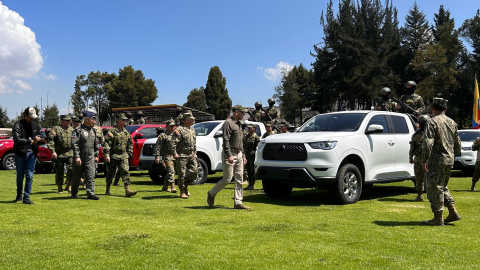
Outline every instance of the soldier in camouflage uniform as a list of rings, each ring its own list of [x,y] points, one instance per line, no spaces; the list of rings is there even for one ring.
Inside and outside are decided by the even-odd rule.
[[[154,150],[155,162],[157,164],[162,163],[162,164],[166,170],[166,175],[164,181],[164,185],[161,191],[167,191],[172,193],[176,193],[177,191],[175,187],[175,171],[174,164],[175,158],[174,158],[176,143],[173,136],[174,132],[175,120],[171,119],[166,122],[166,131],[159,134]],[[169,184],[170,184],[171,189],[167,189]],[[160,161],[160,157],[163,159]]]
[[[132,113],[128,112],[126,115],[128,119],[127,121],[127,125],[134,125],[135,123],[135,121],[134,121]]]
[[[79,128],[75,129],[72,135],[73,162],[72,175],[72,187],[71,194],[72,198],[77,198],[78,188],[82,175],[85,174],[86,190],[88,199],[97,200],[100,198],[95,195],[95,164],[98,160],[98,146],[96,133],[93,125],[92,117],[94,117],[95,113],[88,111],[83,112],[84,122]]]
[[[280,123],[280,127],[281,133],[289,133],[288,129],[289,127],[289,122],[285,121]]]
[[[144,124],[146,123],[145,119],[143,115],[143,112],[142,111],[138,111],[137,114],[140,118],[137,120],[137,124]]]
[[[248,186],[244,189],[249,190],[254,190],[255,178],[254,173],[255,175],[254,165],[256,149],[260,141],[260,137],[254,132],[256,127],[253,123],[248,126],[248,134],[244,136],[243,141],[244,152],[246,156],[247,163],[245,165],[247,173],[248,179]]]
[[[471,191],[476,191],[476,184],[479,180],[480,178],[480,154],[477,153],[477,159],[475,164],[475,168],[472,180]],[[472,151],[478,151],[480,148],[480,138],[477,138],[477,140],[475,140],[472,146]]]
[[[265,117],[265,113],[263,110],[262,104],[261,101],[258,101],[254,103],[256,109],[249,112],[250,116],[249,120],[252,121],[263,122],[263,117]]]
[[[452,166],[454,162],[454,157],[460,155],[461,149],[461,143],[456,123],[445,115],[448,101],[441,98],[434,98],[432,104],[432,119],[426,124],[422,153],[423,168],[426,173],[427,185],[427,196],[430,202],[432,211],[434,214],[434,219],[422,222],[423,225],[439,226],[443,226],[444,222],[451,222],[461,220],[454,206],[454,200],[447,187]],[[443,220],[444,205],[449,209],[449,215]]]
[[[96,125],[97,119],[97,118],[95,115],[93,118],[92,116],[93,127],[95,130],[97,138],[97,143],[101,145],[103,147],[101,148],[105,148],[105,137],[104,137],[102,128]],[[97,174],[98,166],[98,161],[95,161],[95,168]]]
[[[426,113],[425,109],[425,105],[423,100],[421,96],[415,93],[416,87],[416,83],[413,81],[408,81],[405,85],[407,93],[406,95],[402,95],[400,99],[402,102],[408,105],[415,110],[419,114],[421,114]],[[396,105],[396,110],[399,112],[404,112],[404,110],[400,105]]]
[[[48,137],[49,139],[47,145],[51,153],[52,160],[55,160],[55,181],[58,187],[58,192],[63,193],[62,185],[64,178],[64,165],[67,169],[67,174],[66,178],[67,182],[65,189],[70,192],[69,188],[71,184],[72,174],[72,163],[73,151],[71,147],[71,142],[72,134],[74,129],[70,125],[71,117],[68,115],[60,115],[61,125],[53,128]]]
[[[423,195],[424,185],[424,175],[422,159],[422,149],[424,138],[424,134],[425,126],[431,118],[427,115],[423,115],[419,117],[419,122],[420,128],[413,134],[410,142],[409,159],[410,163],[414,165],[415,180],[415,185],[417,192],[417,196],[414,201],[424,201]]]
[[[79,117],[75,117],[75,119],[73,119],[73,123],[72,127],[75,129],[81,126],[82,122],[82,119]]]
[[[269,98],[268,101],[269,107],[264,111],[270,116],[265,115],[265,117],[263,117],[263,122],[270,121],[274,124],[277,122],[277,119],[280,115],[278,109],[274,107],[275,101],[273,98]]]
[[[180,126],[183,122],[182,107],[178,106],[177,105],[176,112],[176,116],[174,120],[176,125],[176,126]]]
[[[192,125],[195,119],[191,113],[183,113],[183,125],[177,128],[173,134],[173,140],[177,142],[174,157],[177,161],[178,184],[180,191],[180,198],[187,199],[190,194],[188,190],[188,185],[192,183],[197,177],[196,135]]]
[[[134,190],[130,190],[130,184],[129,163],[128,158],[133,155],[133,143],[129,132],[125,128],[127,118],[124,113],[119,113],[116,118],[116,125],[109,130],[105,138],[105,142],[106,146],[103,152],[105,156],[105,161],[107,162],[108,170],[106,178],[106,195],[110,195],[110,188],[117,169],[124,183],[125,191],[125,197],[131,197],[138,193]]]
[[[277,134],[275,130],[273,130],[273,125],[272,121],[268,121],[268,123],[267,121],[265,125],[266,129],[266,132],[263,134],[261,139],[263,139],[271,135],[273,135]]]
[[[387,87],[385,87],[381,89],[381,98],[383,99],[383,103],[388,111],[394,111],[394,110],[397,105],[397,103],[392,101],[389,96],[390,96],[391,92],[391,89]],[[379,103],[377,102],[375,106],[375,109],[379,111],[381,111],[383,110]]]

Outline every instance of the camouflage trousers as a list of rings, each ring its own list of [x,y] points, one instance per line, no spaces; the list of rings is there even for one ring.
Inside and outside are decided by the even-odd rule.
[[[449,191],[447,186],[449,181],[451,169],[452,165],[438,164],[428,164],[427,166],[428,172],[426,173],[427,183],[427,196],[430,202],[432,212],[444,211],[444,206],[447,205],[454,204],[454,200]]]
[[[111,159],[110,162],[106,163],[106,166],[108,166],[108,170],[106,178],[106,181],[107,185],[111,185],[114,178],[117,173],[121,177],[125,186],[130,185],[130,181],[129,166],[128,159]],[[117,170],[118,167],[118,172]]]
[[[249,186],[254,186],[255,180],[255,173],[254,166],[255,154],[251,155],[250,154],[246,154],[246,158],[247,162],[245,165],[245,168],[248,174],[248,182]]]
[[[419,162],[415,160],[414,165],[415,183],[415,185],[417,193],[422,193],[424,189],[424,181],[425,173],[423,170],[423,165],[419,158]]]
[[[177,181],[178,179],[178,185],[181,189],[182,188],[187,184],[187,185],[194,181],[197,177],[197,161],[194,154],[190,156],[186,157],[179,157],[176,161],[177,169],[176,169],[178,176]]]
[[[57,185],[62,185],[64,182],[64,167],[68,168],[67,169],[66,178],[67,182],[72,180],[72,157],[68,157],[70,158],[57,158],[55,161],[55,181]]]
[[[476,161],[475,166],[475,168],[472,180],[473,183],[477,183],[479,181],[480,177],[480,161]]]
[[[169,183],[174,183],[175,181],[175,177],[174,179],[175,174],[174,161],[170,160],[163,160],[164,164],[165,164],[165,168],[166,172],[164,183],[168,182]]]

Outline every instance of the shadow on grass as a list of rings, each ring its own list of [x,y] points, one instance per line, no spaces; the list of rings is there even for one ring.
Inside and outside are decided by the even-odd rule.
[[[269,198],[266,194],[260,193],[252,195],[245,194],[243,201],[246,202],[258,203],[271,204],[285,206],[308,206],[331,205],[335,205],[337,204],[331,195],[327,191],[311,190],[301,190],[299,191],[292,191],[289,197],[279,198]]]
[[[376,224],[374,225],[391,227],[402,226],[415,226],[430,227],[432,226],[424,225],[421,222],[423,221],[375,221],[372,223]],[[452,223],[446,223],[443,225],[448,226],[454,226],[454,224]]]
[[[211,207],[207,205],[205,206],[187,206],[183,208],[185,208],[197,210],[206,210],[223,209],[228,209],[230,208],[222,205],[219,205],[217,206]],[[231,208],[229,209],[234,209],[232,208]]]
[[[457,178],[468,177],[472,177],[473,175],[473,170],[469,171],[465,171],[455,170],[456,171],[451,171],[451,173],[450,177]]]
[[[151,196],[143,197],[140,199],[147,200],[164,199],[175,199],[179,198],[178,196],[166,195],[164,196]]]
[[[394,201],[403,202],[410,201],[412,200],[405,199],[387,198],[390,197],[412,193],[416,193],[415,187],[411,187],[399,186],[395,186],[378,184],[364,191],[361,196],[360,200],[369,200],[390,201]]]
[[[408,199],[394,198],[382,198],[378,199],[378,201],[395,202],[416,202],[412,199]]]
[[[460,192],[475,193],[478,191],[471,191],[470,189],[466,189],[464,190],[451,190],[449,191]]]
[[[53,194],[53,193],[57,194],[58,192],[58,190],[53,190],[51,191],[46,191],[34,192],[30,193],[33,195],[46,194]]]
[[[132,181],[132,184],[135,185],[163,185],[163,183],[158,183],[151,181]]]
[[[48,200],[56,201],[61,200],[76,200],[87,199],[86,197],[82,198],[81,197],[75,198],[77,199],[70,197],[72,196],[64,196],[62,197],[55,197],[47,198],[43,198],[41,199]]]
[[[0,203],[6,204],[11,203],[17,203],[17,201],[12,199],[13,200],[4,201],[0,201]],[[20,200],[19,203],[22,203]]]

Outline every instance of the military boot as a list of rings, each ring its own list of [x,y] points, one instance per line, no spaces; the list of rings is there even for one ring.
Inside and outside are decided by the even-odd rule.
[[[58,192],[59,194],[63,193],[63,189],[62,184],[59,184],[58,187]]]
[[[69,192],[67,193],[71,193],[71,180],[68,180],[66,186],[65,185],[65,190]]]
[[[175,183],[173,181],[171,184],[171,193],[176,193],[177,191],[175,187]]]
[[[461,219],[461,218],[456,210],[453,203],[447,206],[447,207],[449,211],[449,215],[444,219],[444,222],[447,223],[457,221]]]
[[[420,192],[414,200],[415,201],[424,201],[424,200],[423,196]]]
[[[162,191],[169,191],[168,188],[168,182],[166,181],[165,180],[162,188]]]
[[[443,211],[439,211],[434,213],[434,218],[430,220],[426,221],[422,221],[423,226],[424,225],[433,226],[444,226],[443,215]]]
[[[108,184],[107,182],[106,188],[105,195],[111,195],[110,190],[111,184]]]
[[[476,183],[474,182],[472,182],[471,189],[471,191],[476,191]]]
[[[180,198],[184,199],[188,199],[188,197],[185,192],[185,188],[179,188],[180,190]]]
[[[188,196],[189,198],[190,194],[188,190],[188,185],[185,185],[184,187],[184,191],[187,196]]]
[[[127,197],[131,197],[137,194],[137,191],[133,190],[134,191],[130,190],[130,185],[126,185],[125,188],[125,196]]]

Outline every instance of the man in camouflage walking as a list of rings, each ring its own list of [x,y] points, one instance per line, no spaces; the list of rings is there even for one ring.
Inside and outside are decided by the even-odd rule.
[[[245,135],[243,141],[244,152],[246,156],[247,163],[245,165],[247,173],[248,179],[248,186],[244,190],[254,190],[255,179],[255,175],[254,165],[256,149],[260,141],[260,137],[254,132],[256,127],[253,123],[248,126],[248,134]]]
[[[183,113],[183,125],[176,129],[173,135],[173,139],[176,143],[174,157],[177,161],[178,184],[180,191],[180,197],[187,200],[190,195],[188,187],[197,177],[196,134],[192,126],[194,122],[194,118],[191,113]]]
[[[172,193],[176,193],[177,191],[175,187],[175,179],[174,177],[175,173],[174,164],[175,158],[174,158],[176,143],[173,136],[174,132],[175,121],[172,119],[166,121],[166,132],[160,133],[157,139],[156,145],[154,149],[155,163],[157,164],[162,163],[162,164],[166,170],[166,174],[162,191],[167,191]],[[171,189],[168,189],[169,184]]]
[[[128,158],[133,155],[133,143],[129,132],[125,128],[127,118],[124,113],[119,113],[116,118],[116,125],[109,130],[105,138],[105,142],[106,146],[103,151],[108,168],[108,172],[106,178],[106,195],[111,195],[110,189],[115,173],[119,173],[124,183],[125,191],[125,197],[131,197],[138,193],[134,190],[130,190],[130,185],[129,162]],[[116,172],[117,167],[118,171]]]
[[[401,101],[409,106],[415,110],[419,114],[426,113],[425,110],[425,105],[423,100],[421,96],[415,93],[416,88],[417,84],[413,81],[408,81],[405,85],[407,94],[401,96],[400,101]],[[396,110],[399,112],[405,112],[403,108],[399,105],[397,103]]]
[[[425,225],[436,226],[443,226],[445,222],[453,222],[461,219],[454,205],[454,200],[447,187],[452,166],[454,162],[454,157],[461,154],[461,143],[456,123],[445,115],[448,101],[441,98],[434,98],[432,104],[432,118],[426,126],[422,152],[423,168],[426,173],[427,183],[427,196],[431,205],[431,209],[434,214],[434,218],[430,220],[421,222]],[[449,209],[449,215],[443,220],[444,205]]]
[[[415,185],[417,193],[417,197],[413,200],[418,201],[424,201],[423,195],[424,185],[424,175],[422,159],[422,150],[424,139],[424,131],[426,125],[431,118],[427,115],[421,115],[418,120],[420,127],[412,136],[410,143],[409,158],[410,163],[414,165],[415,180]]]
[[[65,189],[70,193],[70,189],[72,177],[72,163],[73,151],[71,146],[72,136],[74,129],[70,125],[71,118],[70,115],[60,115],[61,126],[55,126],[51,131],[48,137],[49,137],[48,143],[47,145],[51,153],[52,160],[55,160],[55,181],[58,187],[58,193],[64,193],[62,188],[64,177],[64,167],[68,168],[66,177],[67,183]]]

